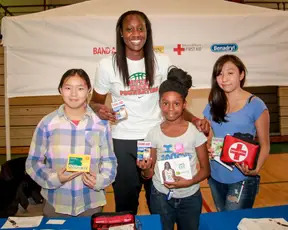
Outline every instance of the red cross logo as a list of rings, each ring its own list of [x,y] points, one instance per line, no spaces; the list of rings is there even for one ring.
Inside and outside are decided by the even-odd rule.
[[[172,51],[177,52],[178,55],[181,55],[182,50],[184,53],[185,49],[181,47],[181,44],[177,44],[177,48],[172,49],[174,50]]]
[[[232,144],[229,149],[229,154],[230,158],[236,162],[240,162],[244,160],[247,156],[248,154],[248,150],[247,146],[240,142],[238,142],[233,144]]]

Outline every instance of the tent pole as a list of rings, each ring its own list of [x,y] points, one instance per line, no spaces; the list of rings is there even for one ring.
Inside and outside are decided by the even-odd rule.
[[[11,159],[11,153],[10,134],[10,120],[9,105],[9,101],[7,91],[8,93],[8,87],[7,82],[8,84],[7,75],[7,47],[4,47],[4,78],[5,96],[5,128],[6,146],[6,159],[7,161]]]

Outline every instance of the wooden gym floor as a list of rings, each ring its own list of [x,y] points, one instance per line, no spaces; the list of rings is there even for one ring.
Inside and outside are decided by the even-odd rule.
[[[271,154],[262,169],[260,173],[261,177],[260,188],[253,207],[261,207],[281,205],[288,204],[288,153],[282,153],[280,154]],[[201,183],[201,190],[203,197],[211,210],[216,212],[213,202],[209,187],[206,180]],[[149,214],[145,198],[145,193],[142,189],[140,196],[139,202],[140,202],[138,214],[141,215]],[[108,204],[104,207],[104,211],[114,211],[114,203],[113,190],[109,187],[106,195]],[[202,212],[206,212],[205,208],[203,208]]]
[[[271,154],[262,169],[260,173],[261,177],[260,189],[255,202],[254,207],[259,207],[274,206],[288,204],[288,151],[287,153]],[[201,190],[203,197],[211,210],[215,212],[215,209],[211,195],[210,190],[206,181],[201,182]],[[42,205],[29,205],[28,212],[20,209],[16,215],[19,216],[31,216],[42,215]],[[104,211],[109,212],[113,212],[115,209],[113,193],[111,186],[106,189],[107,204],[104,208]],[[141,215],[149,214],[147,206],[145,199],[145,193],[143,189],[140,195],[139,201],[140,205],[139,206],[138,214]],[[201,212],[206,212],[204,207]]]

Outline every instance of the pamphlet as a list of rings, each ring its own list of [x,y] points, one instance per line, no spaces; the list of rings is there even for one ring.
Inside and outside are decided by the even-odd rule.
[[[182,177],[186,179],[192,179],[192,175],[190,163],[189,156],[185,156],[187,157],[183,157],[166,160],[161,161],[157,161],[158,168],[160,176],[161,181],[162,185],[165,182],[174,182],[174,176],[178,176]]]
[[[215,156],[219,156],[221,155],[222,147],[223,149],[224,138],[216,137],[212,137],[211,146],[212,149],[214,150],[213,155]]]
[[[227,168],[228,170],[232,171],[233,169],[234,168],[228,165],[222,161],[220,159],[221,154],[224,142],[224,138],[216,137],[212,137],[211,146],[211,147],[214,151],[213,153],[214,157],[211,159],[214,160],[219,163],[223,166]]]
[[[76,172],[89,172],[90,170],[90,165],[91,157],[90,155],[78,154],[69,154],[67,163],[66,168],[67,171]]]

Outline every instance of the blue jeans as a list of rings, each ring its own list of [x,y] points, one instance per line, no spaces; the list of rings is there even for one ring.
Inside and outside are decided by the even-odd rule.
[[[183,198],[171,198],[170,200],[166,200],[166,194],[160,193],[152,184],[150,202],[150,206],[152,214],[158,214],[161,216],[161,220],[163,228],[163,230],[173,230],[175,222],[177,225],[177,230],[197,230],[199,226],[199,220],[201,212],[202,204],[202,196],[200,190],[191,196]]]
[[[257,192],[258,194],[260,180],[260,176],[256,176],[252,177],[247,177],[247,179],[236,183],[228,184],[221,183],[215,180],[211,176],[208,181],[211,191],[215,206],[218,211],[224,211],[235,210],[239,209],[252,208]]]

